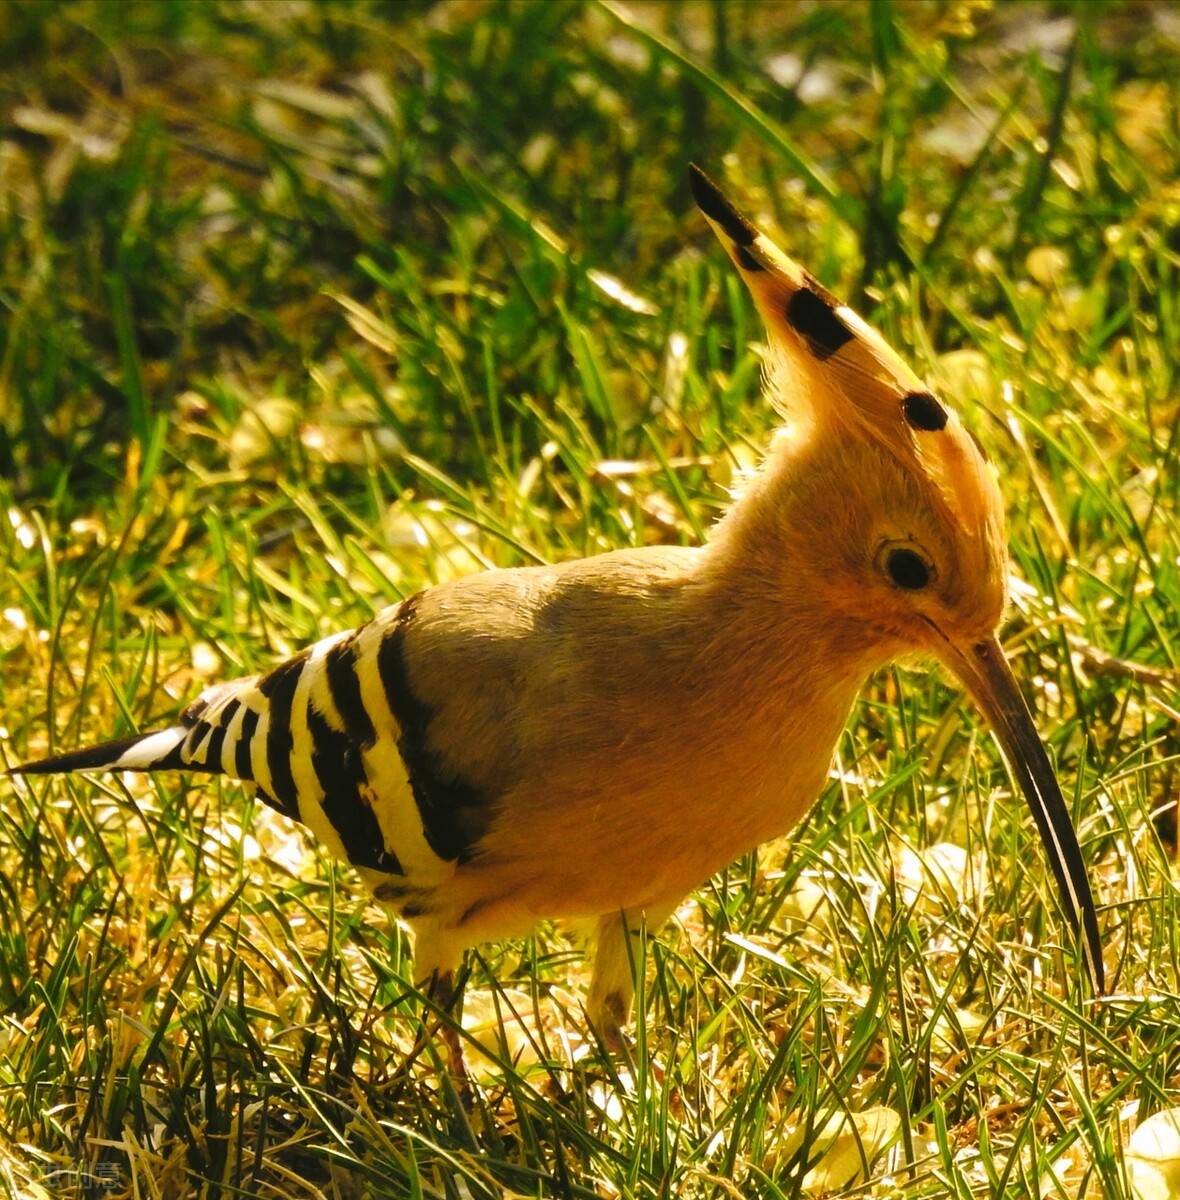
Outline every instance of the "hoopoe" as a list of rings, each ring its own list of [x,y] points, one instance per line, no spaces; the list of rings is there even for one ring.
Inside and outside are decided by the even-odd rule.
[[[689,176],[694,197],[753,295],[769,335],[768,386],[789,419],[761,469],[700,547],[653,546],[551,565],[492,570],[433,586],[382,611],[362,628],[328,637],[263,674],[211,687],[184,710],[175,726],[13,768],[24,776],[87,770],[198,770],[252,783],[268,806],[306,824],[415,934],[415,974],[446,998],[466,947],[527,932],[543,918],[592,920],[598,934],[587,1015],[611,1041],[618,1039],[632,1003],[635,927],[660,925],[689,891],[750,848],[790,830],[819,794],[859,689],[871,673],[901,654],[931,654],[958,675],[988,717],[1033,814],[1096,991],[1103,989],[1103,961],[1093,899],[1066,803],[995,633],[1005,606],[1008,567],[1002,501],[994,473],[957,415],[932,393],[876,333],[743,217],[695,166]]]

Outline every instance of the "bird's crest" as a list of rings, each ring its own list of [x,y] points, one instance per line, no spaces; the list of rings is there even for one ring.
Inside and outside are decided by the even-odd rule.
[[[882,337],[741,214],[702,170],[691,165],[690,182],[694,199],[738,268],[759,309],[768,330],[772,354],[768,372],[773,400],[795,420],[836,421],[875,440],[903,463],[930,480],[953,520],[967,531],[984,532],[1002,508],[993,473],[957,415],[938,399]]]

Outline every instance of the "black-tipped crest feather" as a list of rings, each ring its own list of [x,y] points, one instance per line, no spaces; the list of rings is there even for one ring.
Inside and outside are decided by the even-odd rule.
[[[737,211],[721,191],[696,164],[689,163],[689,183],[695,202],[704,214],[719,225],[738,246],[744,247],[754,242],[759,235],[755,226]]]

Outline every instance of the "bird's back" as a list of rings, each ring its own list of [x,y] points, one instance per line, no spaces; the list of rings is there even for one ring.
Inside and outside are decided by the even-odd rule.
[[[333,852],[359,869],[378,894],[412,918],[439,905],[441,885],[481,858],[498,818],[518,823],[525,814],[504,812],[504,800],[573,756],[590,761],[642,727],[658,688],[666,690],[675,668],[669,648],[684,644],[684,594],[691,589],[698,551],[670,546],[610,553],[561,565],[491,571],[437,585],[383,610],[359,629],[330,636],[257,676],[221,683],[201,693],[172,728],[51,758],[17,769],[31,775],[83,769],[196,770],[251,782],[268,806],[307,825]],[[555,808],[568,798],[556,791],[547,795]]]

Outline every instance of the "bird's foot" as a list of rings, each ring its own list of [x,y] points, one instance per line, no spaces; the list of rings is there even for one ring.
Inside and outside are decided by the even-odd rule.
[[[590,1023],[605,1049],[613,1056],[627,1058],[633,1054],[633,1042],[623,1027],[627,1019],[628,1003],[620,993],[612,992],[602,997],[601,1001],[592,1005],[589,1014]]]
[[[426,1050],[432,1039],[437,1036],[441,1039],[448,1078],[465,1112],[470,1113],[475,1106],[469,1071],[466,1064],[456,1010],[456,1003],[461,989],[456,986],[452,972],[436,972],[423,990],[431,1005],[424,1006],[419,1031],[399,1070],[399,1074],[408,1082],[412,1068]],[[432,1011],[432,1006],[440,1011],[436,1013]]]

